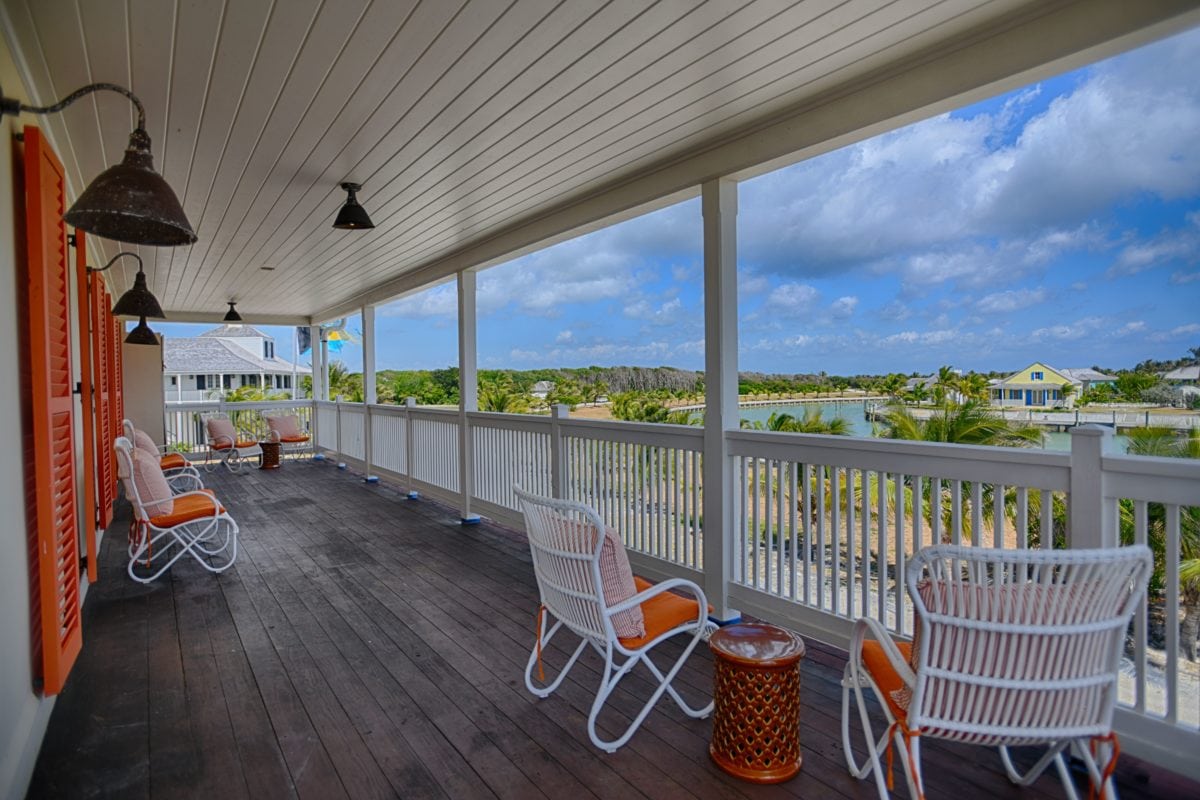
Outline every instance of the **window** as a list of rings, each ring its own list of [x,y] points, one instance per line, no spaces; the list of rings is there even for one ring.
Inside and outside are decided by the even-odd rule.
[[[1040,381],[1044,379],[1044,371],[1035,371],[1031,373],[1031,379],[1036,381]]]
[[[274,344],[270,341],[264,340],[263,345],[264,358],[268,359],[273,358],[274,354]]]
[[[177,377],[175,376],[171,376],[170,379],[170,383],[169,385],[173,387],[177,385]]]
[[[196,390],[206,390],[206,375],[196,375]]]

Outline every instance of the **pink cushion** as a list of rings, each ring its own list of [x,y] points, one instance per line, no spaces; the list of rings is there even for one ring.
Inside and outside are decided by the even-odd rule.
[[[603,594],[607,605],[613,606],[635,595],[638,591],[624,545],[618,533],[611,528],[605,528],[599,566]],[[636,606],[613,615],[612,621],[616,635],[620,638],[636,638],[644,636],[646,632],[643,612],[640,606]]]
[[[138,429],[134,429],[134,444],[137,449],[145,452],[156,457],[159,455],[158,448],[149,435]]]
[[[210,441],[222,445],[227,446],[236,440],[236,432],[232,422],[225,418],[215,417],[206,420],[206,425],[208,437]]]
[[[300,427],[299,418],[295,415],[288,415],[284,416],[270,416],[265,419],[269,429],[277,434],[281,439],[287,437],[298,437],[304,435]]]
[[[137,448],[132,451],[133,461],[133,471],[132,478],[147,515],[153,517],[173,513],[174,503],[171,490],[160,465],[157,454],[152,455],[145,453]]]

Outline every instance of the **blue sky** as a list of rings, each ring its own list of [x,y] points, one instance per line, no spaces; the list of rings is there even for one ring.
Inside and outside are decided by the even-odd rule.
[[[930,371],[944,364],[975,370],[1016,370],[1037,359],[1058,366],[1131,366],[1147,358],[1178,358],[1200,343],[1200,134],[1200,31],[1191,31],[1083,69],[870,139],[739,185],[739,369],[840,374]],[[482,368],[578,367],[592,364],[703,367],[700,201],[691,200],[483,271],[479,276],[479,363]],[[378,368],[438,368],[457,363],[454,284],[450,282],[378,308]],[[361,349],[350,345],[339,355],[354,370],[361,366]],[[168,335],[192,335],[206,326],[162,325]],[[281,356],[290,352],[290,332],[275,329]]]

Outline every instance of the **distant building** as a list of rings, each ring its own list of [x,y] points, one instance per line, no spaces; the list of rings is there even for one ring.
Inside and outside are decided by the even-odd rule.
[[[1036,362],[1022,370],[992,383],[989,389],[990,402],[994,405],[1044,407],[1071,406],[1082,392],[1101,384],[1111,385],[1117,378],[1089,368],[1056,369],[1040,362]],[[1069,385],[1071,390],[1064,390]]]
[[[530,390],[530,394],[534,397],[540,399],[545,399],[555,388],[555,382],[542,380],[535,383]]]
[[[909,393],[919,386],[924,388],[926,395],[932,397],[940,376],[936,373],[928,376],[910,378],[905,382],[904,390]],[[965,395],[956,389],[946,388],[946,399],[955,403],[963,403],[966,399]],[[962,370],[956,369],[953,372],[956,378],[961,378],[963,374]]]
[[[1200,365],[1193,365],[1178,368],[1170,371],[1163,374],[1163,379],[1167,382],[1176,385],[1195,385],[1200,383]]]
[[[164,394],[167,401],[202,401],[217,398],[225,393],[244,386],[258,387],[268,391],[292,393],[293,376],[311,375],[311,369],[276,357],[274,339],[249,325],[227,324],[205,332],[194,338],[165,338],[163,343],[164,379]]]

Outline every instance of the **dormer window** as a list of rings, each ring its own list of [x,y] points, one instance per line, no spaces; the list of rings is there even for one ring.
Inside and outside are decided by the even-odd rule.
[[[1044,372],[1040,371],[1031,372],[1031,379],[1035,381],[1039,381],[1044,380]]]
[[[264,340],[263,344],[264,352],[264,358],[269,359],[273,358],[274,354],[274,344],[270,341]]]

